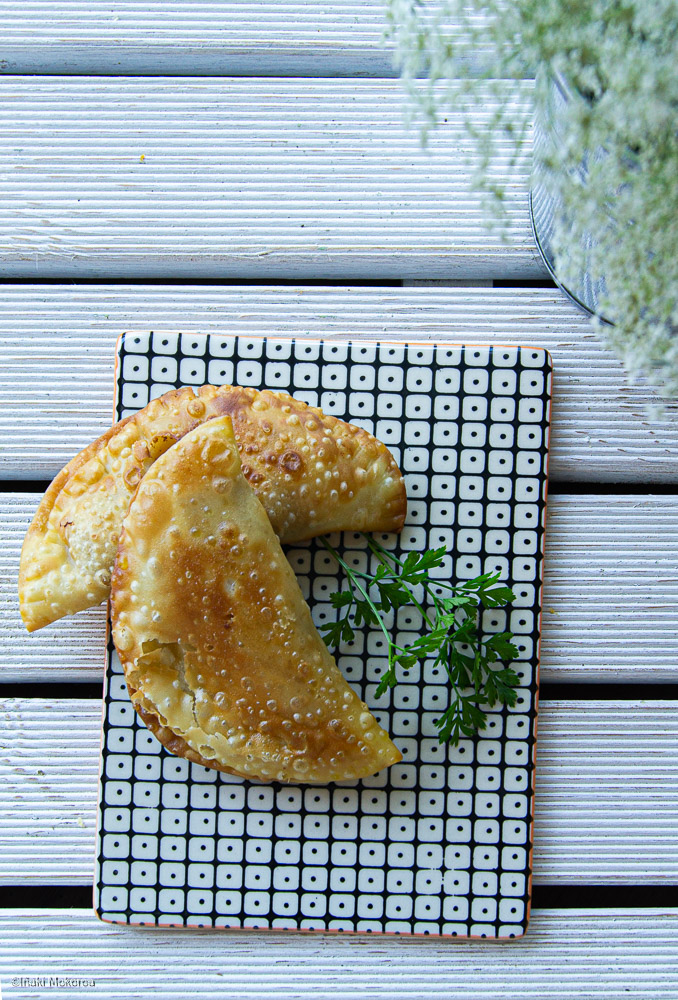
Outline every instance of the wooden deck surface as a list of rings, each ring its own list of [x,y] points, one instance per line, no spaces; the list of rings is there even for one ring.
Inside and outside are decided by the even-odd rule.
[[[48,974],[96,979],[96,988],[64,987],[63,996],[404,1000],[514,1000],[518,997],[673,1000],[678,994],[675,888],[678,878],[678,405],[652,419],[647,388],[630,380],[586,320],[550,283],[531,236],[524,170],[509,187],[507,239],[486,230],[479,199],[467,184],[475,156],[463,131],[462,101],[424,152],[403,122],[403,96],[384,43],[382,4],[372,0],[230,2],[65,0],[62,4],[0,0],[0,718],[0,986],[5,997],[46,997],[55,991],[22,981]],[[355,935],[139,930],[98,924],[85,899],[92,876],[101,703],[94,687],[102,678],[105,614],[98,608],[28,637],[20,624],[15,594],[20,543],[44,486],[67,460],[110,423],[114,344],[120,332],[134,328],[323,337],[379,337],[544,345],[554,356],[555,388],[543,632],[535,848],[536,907],[526,939],[508,944]],[[530,102],[530,82],[505,84],[501,99],[517,113]],[[489,95],[475,123],[489,129],[496,98]],[[507,151],[500,142],[490,170],[504,175]]]

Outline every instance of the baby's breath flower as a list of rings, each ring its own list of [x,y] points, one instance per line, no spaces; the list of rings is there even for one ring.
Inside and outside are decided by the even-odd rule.
[[[594,284],[605,279],[598,309],[615,325],[604,327],[607,339],[633,375],[642,375],[668,397],[678,394],[678,0],[489,0],[387,0],[387,35],[394,43],[396,61],[410,96],[410,118],[419,122],[424,139],[463,93],[472,108],[486,98],[489,89],[501,94],[503,80],[537,76],[534,97],[536,114],[548,117],[554,75],[566,80],[570,95],[562,114],[562,141],[545,146],[534,158],[534,175],[562,198],[563,210],[554,235],[557,279],[566,287],[576,287],[584,270]],[[504,110],[500,101],[491,129],[473,129],[473,109],[467,113],[467,125],[480,150],[480,168],[472,179],[501,221],[505,186],[487,170],[499,136],[513,144],[513,167],[531,156],[530,127],[533,110],[526,105],[521,116]]]

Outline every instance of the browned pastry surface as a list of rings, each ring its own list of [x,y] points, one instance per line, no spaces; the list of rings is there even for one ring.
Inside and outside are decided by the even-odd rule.
[[[401,759],[401,755],[367,707],[346,683],[313,623],[310,611],[263,507],[242,474],[230,417],[221,417],[196,427],[156,461],[141,481],[124,520],[112,580],[111,604],[113,636],[136,708],[169,749],[211,767],[262,780],[319,783],[365,777]]]
[[[369,433],[284,394],[250,388],[202,386],[196,395],[190,387],[171,391],[115,425],[73,459],[50,485],[27,533],[22,550],[19,583],[20,613],[29,632],[65,616],[103,602],[110,593],[110,575],[120,528],[134,490],[153,462],[186,433],[205,421],[226,414],[231,416],[246,478],[262,502],[281,542],[288,543],[339,530],[399,531],[407,513],[403,479],[388,449]]]

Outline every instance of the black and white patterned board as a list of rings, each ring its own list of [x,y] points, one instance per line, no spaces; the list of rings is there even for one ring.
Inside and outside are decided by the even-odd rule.
[[[551,364],[544,349],[365,342],[350,343],[131,332],[120,341],[118,369],[118,417],[134,412],[153,398],[180,385],[237,384],[281,390],[374,432],[392,450],[406,477],[410,512],[395,552],[445,544],[450,552],[443,574],[460,579],[498,568],[518,597],[509,611],[484,612],[487,630],[510,628],[517,636],[521,685],[516,708],[491,712],[486,731],[454,748],[439,744],[434,721],[447,702],[444,678],[428,663],[411,670],[392,692],[376,700],[375,691],[385,663],[381,633],[367,631],[340,651],[338,665],[403,752],[403,762],[367,780],[316,787],[249,782],[192,764],[165,751],[134,714],[116,655],[111,649],[106,682],[96,907],[104,920],[133,924],[315,929],[512,938],[525,932],[529,912],[533,778]],[[310,542],[287,550],[317,623],[332,613],[327,596],[341,584],[327,551]],[[348,533],[335,541],[359,564],[367,561],[365,540]],[[411,637],[417,621],[403,608],[396,628]]]

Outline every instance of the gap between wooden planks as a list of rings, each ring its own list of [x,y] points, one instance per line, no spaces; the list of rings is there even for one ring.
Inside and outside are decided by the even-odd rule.
[[[675,883],[678,878],[678,715],[673,702],[567,702],[541,702],[538,727],[534,873],[538,883],[606,884]],[[0,882],[7,884],[69,884],[90,882],[93,870],[101,719],[101,702],[94,700],[52,701],[26,698],[0,700],[4,749],[0,769],[0,810],[6,816],[0,836]]]

